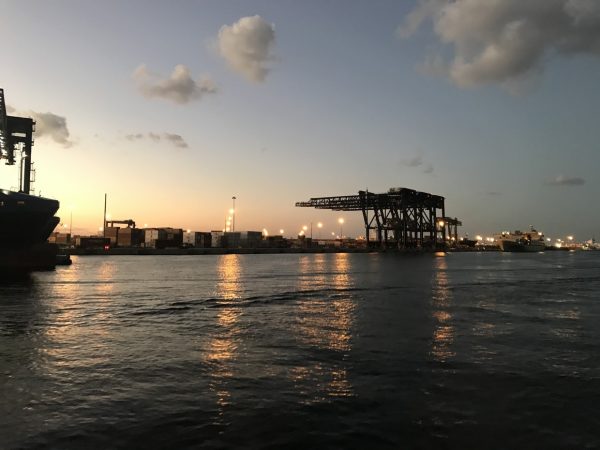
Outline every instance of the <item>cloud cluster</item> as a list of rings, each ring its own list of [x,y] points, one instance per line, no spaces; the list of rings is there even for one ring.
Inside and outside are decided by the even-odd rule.
[[[35,137],[46,137],[50,138],[59,144],[67,148],[72,146],[73,143],[70,139],[70,133],[67,126],[67,121],[65,117],[54,114],[50,112],[42,113],[33,111],[29,111],[29,115],[36,121],[36,128]]]
[[[225,25],[220,28],[218,35],[218,50],[221,56],[227,61],[231,68],[253,82],[259,83],[264,81],[269,71],[268,62],[273,59],[271,54],[275,41],[275,32],[274,25],[267,22],[259,16],[243,17],[231,25]]]
[[[433,164],[425,162],[422,156],[418,155],[411,158],[401,160],[401,164],[404,166],[414,168],[421,168],[423,173],[429,174],[434,172],[434,168]]]
[[[546,182],[546,184],[553,186],[580,186],[585,184],[585,179],[578,177],[572,177],[561,175],[559,175],[553,179]]]
[[[40,138],[44,137],[49,138],[66,148],[70,147],[74,144],[70,137],[70,133],[67,125],[67,121],[66,117],[57,115],[50,112],[42,113],[30,110],[26,111],[20,111],[10,105],[6,105],[6,110],[8,114],[12,115],[29,117],[33,118],[36,123],[35,128],[34,138]]]
[[[486,84],[499,83],[509,87],[523,82],[541,70],[545,61],[557,54],[570,55],[582,53],[600,56],[600,0],[591,0],[419,0],[418,4],[409,14],[398,30],[399,36],[406,38],[415,33],[424,21],[432,20],[433,28],[440,41],[451,48],[450,61],[436,53],[427,63],[429,69],[438,74],[443,73],[459,86],[464,87]]]
[[[143,133],[129,134],[125,135],[125,139],[131,141],[142,140],[147,138],[154,142],[165,141],[178,148],[188,148],[189,146],[182,136],[178,134],[168,133],[164,133],[160,134],[151,132],[144,134]]]
[[[175,66],[172,72],[168,78],[163,78],[148,71],[145,65],[141,65],[133,72],[132,77],[136,83],[141,94],[148,98],[161,98],[179,104],[185,104],[194,100],[198,100],[207,94],[211,94],[216,92],[217,88],[214,82],[208,78],[194,80],[191,75],[189,68],[184,65],[180,64]]]

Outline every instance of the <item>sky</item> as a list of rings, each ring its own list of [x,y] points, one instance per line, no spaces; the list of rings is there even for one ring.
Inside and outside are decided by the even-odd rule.
[[[236,196],[236,230],[268,230],[270,234],[296,235],[303,226],[323,222],[322,237],[339,232],[338,218],[344,217],[343,235],[364,234],[361,214],[296,208],[294,204],[312,197],[355,194],[360,189],[383,193],[392,187],[405,187],[445,196],[447,214],[463,221],[462,233],[486,235],[534,226],[552,237],[600,238],[600,185],[596,177],[600,163],[600,3],[596,0],[515,0],[331,1],[116,1],[60,0],[54,1],[0,0],[0,40],[3,50],[0,79],[11,114],[31,115],[38,122],[34,150],[36,195],[59,199],[63,225],[72,221],[73,233],[95,233],[102,224],[104,193],[108,193],[108,212],[113,219],[134,219],[139,226],[170,226],[201,231],[222,229]],[[17,187],[17,168],[1,165],[0,188]]]

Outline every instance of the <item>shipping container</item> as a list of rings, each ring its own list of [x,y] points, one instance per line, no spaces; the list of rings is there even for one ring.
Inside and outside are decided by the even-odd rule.
[[[144,231],[141,229],[127,227],[119,229],[118,234],[118,246],[123,247],[134,247],[139,246],[142,241]]]
[[[110,246],[110,238],[98,237],[93,236],[91,237],[77,237],[75,242],[77,247],[87,249],[102,249]]]
[[[224,232],[222,231],[211,231],[211,247],[215,248],[219,248],[222,247],[222,240]]]

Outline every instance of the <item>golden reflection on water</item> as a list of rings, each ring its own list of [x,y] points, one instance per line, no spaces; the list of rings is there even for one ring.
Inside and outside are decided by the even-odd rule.
[[[431,353],[434,359],[441,362],[446,361],[455,355],[451,348],[454,340],[455,329],[452,323],[452,316],[449,310],[452,300],[451,292],[449,288],[448,267],[446,257],[438,257],[434,259],[435,269],[432,290],[432,314],[436,324],[433,332]]]
[[[55,278],[56,282],[52,284],[49,297],[53,317],[45,332],[47,343],[43,351],[49,362],[48,369],[51,372],[62,367],[90,366],[107,362],[110,358],[109,340],[111,332],[109,325],[112,315],[111,308],[114,295],[114,277],[117,269],[113,260],[103,260],[98,264],[96,273],[90,277],[98,282],[89,283],[81,269],[76,256],[74,263],[66,269],[57,269]],[[93,351],[84,344],[88,342],[94,342]],[[86,301],[81,301],[82,297],[87,297]],[[90,293],[97,294],[90,297]]]
[[[97,286],[97,293],[108,296],[114,291],[114,276],[116,272],[116,263],[112,260],[104,260],[98,269],[98,273],[96,278],[100,281]]]
[[[232,365],[238,355],[238,342],[236,338],[238,333],[238,322],[241,311],[236,302],[240,297],[241,292],[240,279],[241,271],[240,256],[232,254],[218,257],[217,275],[218,279],[216,288],[217,306],[219,306],[216,322],[218,326],[218,330],[209,342],[205,358],[211,365],[210,374],[212,378],[210,389],[216,394],[216,402],[219,409],[219,417],[223,416],[224,412],[223,408],[231,403],[231,394],[226,386],[226,380],[234,375]]]
[[[320,288],[323,292],[317,292],[314,296],[303,297],[298,306],[297,333],[298,338],[304,346],[316,347],[341,353],[341,361],[328,364],[315,363],[295,368],[290,375],[299,390],[304,393],[317,393],[311,402],[324,400],[317,392],[324,391],[324,397],[345,397],[353,395],[353,388],[348,378],[348,372],[344,362],[352,348],[352,327],[354,322],[355,302],[351,293],[346,290],[353,288],[350,272],[350,258],[348,254],[336,254],[332,255],[314,255],[310,257],[303,257],[300,262],[299,292],[308,291]],[[306,389],[306,383],[315,384],[321,389]]]

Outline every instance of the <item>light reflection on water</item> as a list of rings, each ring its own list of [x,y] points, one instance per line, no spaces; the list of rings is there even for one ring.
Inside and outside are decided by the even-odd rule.
[[[220,257],[217,264],[216,306],[218,307],[217,326],[209,343],[206,357],[207,361],[211,363],[210,370],[211,381],[210,388],[216,396],[219,410],[219,415],[222,419],[224,412],[223,408],[230,404],[231,394],[227,387],[227,379],[234,376],[233,365],[237,356],[238,347],[237,336],[239,332],[237,328],[238,319],[241,313],[240,307],[236,303],[240,298],[240,281],[241,273],[240,256],[231,254]]]
[[[112,260],[104,259],[97,265],[91,275],[94,282],[87,284],[92,288],[87,292],[81,283],[83,275],[79,266],[75,263],[70,270],[61,271],[60,282],[50,283],[48,292],[55,319],[45,327],[44,333],[47,344],[43,350],[46,369],[50,375],[60,376],[65,369],[72,368],[83,369],[104,364],[110,361],[111,355],[109,344],[112,331],[109,324],[112,317],[111,309],[113,301],[113,280],[117,264]],[[90,297],[90,302],[81,303],[79,299],[82,295]]]
[[[596,410],[600,376],[598,353],[600,310],[600,260],[591,255],[547,254],[531,256],[459,254],[443,257],[422,256],[400,257],[392,254],[234,255],[195,257],[78,257],[70,267],[33,275],[30,282],[0,287],[0,448],[310,448],[402,448],[493,448],[499,445],[491,436],[503,436],[503,448],[600,448]]]
[[[432,294],[433,317],[435,321],[435,326],[432,341],[432,348],[431,352],[434,359],[443,363],[456,354],[452,349],[452,345],[454,340],[455,329],[452,323],[452,295],[449,286],[448,266],[446,257],[437,257],[434,261],[435,263]]]
[[[297,327],[298,339],[305,345],[335,352],[340,356],[333,359],[331,364],[316,362],[311,366],[295,368],[292,372],[292,377],[298,388],[306,394],[306,384],[315,381],[322,387],[323,394],[319,391],[314,392],[314,397],[307,402],[317,402],[322,400],[322,394],[326,397],[347,397],[353,394],[345,362],[352,348],[351,341],[354,317],[355,301],[351,290],[353,286],[351,278],[352,268],[348,254],[336,254],[331,257],[327,255],[314,255],[317,257],[305,257],[300,260],[300,272],[311,276],[300,277],[298,288],[299,292],[317,290],[315,297],[309,297],[299,301]],[[322,290],[328,280],[330,286],[330,290]]]

